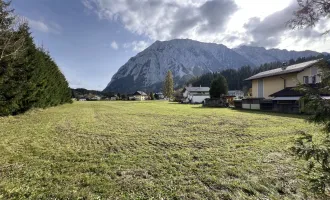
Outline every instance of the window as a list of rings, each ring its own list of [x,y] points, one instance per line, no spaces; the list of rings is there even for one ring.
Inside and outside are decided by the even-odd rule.
[[[286,80],[285,78],[284,81],[284,88],[288,87],[285,85],[287,85]]]
[[[315,84],[316,82],[316,75],[312,76],[312,83]]]
[[[303,82],[304,84],[308,84],[309,82],[309,77],[308,76],[304,76],[303,78]]]

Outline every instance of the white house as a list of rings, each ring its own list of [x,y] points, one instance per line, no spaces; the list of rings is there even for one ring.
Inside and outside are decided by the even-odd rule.
[[[208,87],[185,87],[183,91],[183,98],[182,102],[187,103],[203,103],[203,102],[206,98],[210,98],[210,96],[209,92],[210,88]]]
[[[244,92],[240,90],[229,90],[228,93],[229,96],[235,96],[235,98],[243,98],[244,96]]]
[[[96,95],[91,98],[90,99],[90,100],[97,101],[101,100],[101,97]]]

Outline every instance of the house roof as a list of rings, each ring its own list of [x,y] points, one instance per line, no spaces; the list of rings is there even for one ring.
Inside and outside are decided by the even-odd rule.
[[[286,88],[285,88],[281,90],[270,95],[268,96],[275,97],[300,97],[304,95],[305,94],[300,91],[295,90],[295,88],[298,88],[296,87],[288,87]],[[319,88],[321,86],[318,84],[309,84],[309,86],[315,89]],[[329,94],[320,94],[323,96],[329,96]]]
[[[285,74],[296,72],[298,72],[302,71],[307,68],[320,61],[320,59],[316,60],[306,62],[293,65],[288,66],[284,69],[280,68],[277,68],[272,70],[261,72],[257,74],[246,79],[247,80],[252,80],[261,78],[268,77]]]
[[[185,87],[184,92],[186,90],[190,92],[194,92],[192,91],[197,92],[207,92],[211,89],[208,87]]]
[[[136,95],[147,96],[147,94],[145,92],[141,91],[137,91],[132,95]]]
[[[296,87],[286,87],[288,88],[284,88],[284,89],[274,93],[268,96],[275,97],[292,97],[303,96],[303,94],[301,92],[294,89]]]
[[[271,100],[276,101],[280,101],[278,100],[285,101],[293,101],[298,100],[302,97],[300,96],[296,97],[292,96],[293,97],[276,97],[273,99]]]

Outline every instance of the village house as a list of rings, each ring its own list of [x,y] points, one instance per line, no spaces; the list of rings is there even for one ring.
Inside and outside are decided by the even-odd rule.
[[[182,102],[185,103],[203,103],[206,98],[210,98],[210,96],[209,92],[210,88],[208,87],[194,87],[188,86],[190,87],[185,87],[183,91],[183,97]]]
[[[239,98],[243,98],[244,96],[244,92],[240,90],[229,90],[228,92],[228,96],[233,96],[238,99]]]
[[[101,97],[97,95],[95,95],[90,98],[88,99],[91,101],[97,101],[101,100]]]
[[[129,98],[128,96],[129,100],[133,100],[142,101],[146,100],[148,97],[148,96],[145,92],[141,91],[136,91],[134,94],[130,95],[129,94]]]
[[[321,82],[320,70],[316,63],[320,60],[314,60],[298,64],[287,66],[284,62],[283,67],[259,73],[245,80],[252,81],[252,98],[242,99],[242,108],[246,109],[269,110],[282,112],[297,113],[301,112],[303,108],[303,102],[299,101],[303,95],[295,90],[299,83],[308,84],[314,87],[317,87],[317,84]]]
[[[155,92],[155,97],[158,97],[155,99],[164,99],[165,98],[163,93],[161,92],[157,92],[156,94]]]
[[[285,62],[281,68],[279,68],[259,73],[245,80],[252,80],[252,97],[259,98],[271,99],[272,97],[270,95],[283,89],[289,87],[296,87],[299,83],[310,84],[314,84],[318,83],[322,80],[319,75],[320,71],[315,64],[320,60],[314,60],[298,64],[287,66],[286,67]]]

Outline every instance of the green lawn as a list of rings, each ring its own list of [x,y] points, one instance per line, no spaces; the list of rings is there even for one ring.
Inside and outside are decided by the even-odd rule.
[[[116,199],[207,199],[255,199],[259,198],[278,199],[302,199],[306,194],[303,188],[306,183],[303,170],[304,164],[294,158],[289,149],[294,143],[299,131],[317,132],[319,127],[306,123],[301,116],[242,111],[217,108],[203,108],[199,105],[186,105],[164,102],[117,102],[78,102],[44,110],[35,110],[19,116],[0,118],[0,199],[52,199]]]

